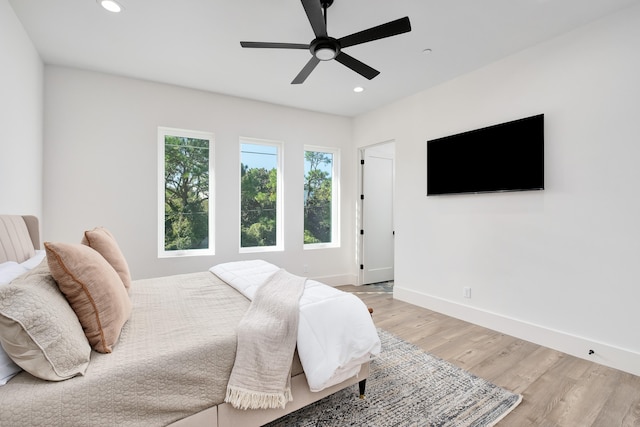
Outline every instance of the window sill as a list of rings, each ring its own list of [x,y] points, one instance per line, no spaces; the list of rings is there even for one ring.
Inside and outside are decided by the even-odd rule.
[[[255,247],[247,247],[239,248],[239,253],[254,253],[275,252],[283,252],[284,248],[280,246],[257,246]]]
[[[304,244],[303,249],[304,250],[312,250],[327,249],[331,249],[340,248],[340,245],[335,243],[312,243],[308,244]]]
[[[211,256],[215,255],[215,251],[210,249],[195,249],[191,250],[185,250],[167,251],[163,251],[158,253],[158,259],[169,258],[195,257],[202,256]]]

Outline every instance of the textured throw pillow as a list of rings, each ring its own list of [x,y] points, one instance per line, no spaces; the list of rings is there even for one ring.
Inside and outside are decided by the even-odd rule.
[[[132,305],[126,289],[117,273],[109,263],[96,251],[90,247],[80,244],[44,242],[51,274],[76,314],[93,349],[102,353],[110,353],[119,336],[123,326],[130,316]]]
[[[56,381],[64,380],[85,372],[90,360],[91,348],[75,313],[71,308],[50,274],[45,260],[40,265],[28,273],[14,280],[11,284],[0,287],[0,342],[12,360],[22,368],[36,377],[47,380]]]
[[[113,235],[105,227],[97,227],[92,230],[85,231],[84,236],[81,243],[89,246],[101,254],[117,272],[126,288],[129,289],[131,285],[131,278],[128,264],[117,243]]]

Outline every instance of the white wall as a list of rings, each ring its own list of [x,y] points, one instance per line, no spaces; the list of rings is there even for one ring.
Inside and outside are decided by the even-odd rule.
[[[344,197],[341,204],[342,246],[336,249],[303,250],[303,148],[305,144],[341,148],[343,195],[349,196],[354,192],[355,173],[347,166],[355,163],[351,147],[351,120],[343,117],[309,112],[248,100],[109,75],[52,66],[45,66],[45,155],[44,238],[48,240],[79,241],[85,229],[102,224],[113,232],[129,262],[134,279],[192,271],[202,271],[219,262],[260,257],[277,264],[296,274],[321,278],[333,284],[355,282],[353,205]],[[216,256],[157,259],[157,126],[214,132],[215,138]],[[284,142],[285,252],[239,255],[239,137],[260,138]],[[308,273],[302,270],[307,263]]]
[[[396,140],[396,297],[614,367],[640,374],[640,322],[638,318],[640,293],[640,7],[633,7],[510,57],[475,72],[357,118],[354,123],[355,145],[360,146],[388,139]],[[426,197],[426,140],[540,113],[545,113],[545,191],[532,192]],[[462,288],[472,287],[472,299],[463,299]],[[595,349],[595,355],[588,356],[588,349]]]
[[[43,65],[37,52],[7,0],[0,0],[0,214],[30,214],[41,216],[42,212],[42,131]]]

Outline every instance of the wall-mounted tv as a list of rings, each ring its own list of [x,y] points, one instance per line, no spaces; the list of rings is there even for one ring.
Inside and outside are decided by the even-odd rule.
[[[450,194],[540,190],[544,189],[544,113],[517,120],[427,141],[427,196]]]

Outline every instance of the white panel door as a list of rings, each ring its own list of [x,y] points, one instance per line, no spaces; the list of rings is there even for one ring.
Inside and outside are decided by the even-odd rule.
[[[394,147],[392,143],[381,146],[374,146],[363,150],[362,192],[361,245],[362,250],[361,257],[361,283],[366,284],[394,280],[394,238],[393,213]]]

